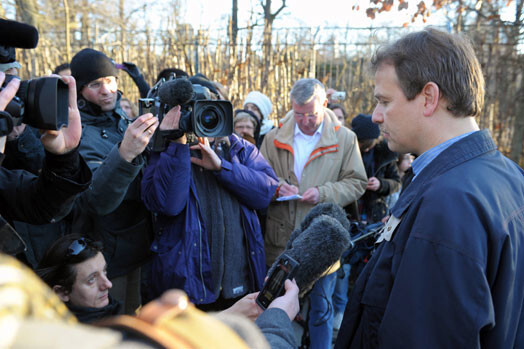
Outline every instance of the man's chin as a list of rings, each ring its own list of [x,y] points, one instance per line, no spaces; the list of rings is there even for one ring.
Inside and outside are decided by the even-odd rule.
[[[101,110],[104,111],[111,111],[115,109],[116,103],[112,103],[108,104],[105,104],[101,106]]]

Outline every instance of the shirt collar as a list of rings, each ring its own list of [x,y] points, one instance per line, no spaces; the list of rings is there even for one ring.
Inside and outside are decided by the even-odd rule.
[[[297,136],[301,136],[307,138],[313,137],[313,136],[317,135],[321,135],[323,127],[324,121],[325,120],[323,120],[313,135],[307,135],[302,132],[299,127],[297,123],[295,121],[295,128],[294,133],[295,137]]]
[[[426,151],[418,157],[412,162],[412,166],[414,175],[413,179],[430,163],[441,153],[450,146],[456,142],[477,131],[473,131],[455,137],[448,140]]]

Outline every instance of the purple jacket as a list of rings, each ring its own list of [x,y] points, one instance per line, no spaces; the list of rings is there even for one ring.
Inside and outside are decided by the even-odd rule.
[[[152,283],[154,296],[158,296],[167,289],[172,288],[183,289],[195,304],[212,303],[219,296],[213,293],[211,269],[210,248],[191,167],[189,146],[172,142],[163,153],[153,153],[142,181],[142,196],[147,208],[157,214],[158,222],[152,249],[155,253],[152,266]],[[259,222],[255,210],[267,207],[276,189],[278,183],[275,173],[256,147],[234,135],[230,135],[230,162],[222,158],[222,170],[214,173],[219,183],[237,199],[242,210],[241,214],[248,246],[252,284],[259,290],[262,286],[266,271],[264,245]]]

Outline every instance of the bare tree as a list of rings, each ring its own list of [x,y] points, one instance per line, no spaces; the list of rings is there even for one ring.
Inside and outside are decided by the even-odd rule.
[[[263,76],[261,82],[261,89],[265,88],[267,84],[270,71],[271,56],[272,48],[272,37],[273,23],[275,19],[281,12],[286,6],[286,0],[280,0],[282,1],[281,5],[275,12],[271,13],[272,0],[261,0],[260,3],[263,9],[264,17],[263,47]]]
[[[70,29],[70,17],[68,0],[63,0],[64,9],[65,15],[65,38],[66,54],[66,58],[68,62],[70,62],[72,57],[71,56],[71,50]]]
[[[231,27],[231,44],[233,47],[233,52],[235,52],[235,48],[237,43],[238,25],[238,0],[232,0],[232,6]]]
[[[39,28],[39,13],[38,4],[36,0],[17,0],[15,1],[17,9],[17,16],[20,21],[34,26]]]

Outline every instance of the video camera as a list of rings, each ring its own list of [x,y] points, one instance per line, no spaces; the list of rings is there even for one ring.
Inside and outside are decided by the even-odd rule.
[[[39,129],[56,130],[68,124],[68,86],[57,77],[44,77],[25,81],[22,81],[16,95],[9,103],[4,112],[0,112],[0,136],[8,135],[12,130],[14,126],[24,123]],[[15,62],[15,48],[33,48],[37,46],[38,40],[38,32],[35,27],[25,24],[8,20],[0,20],[0,32],[5,34],[0,37],[0,62],[4,63]],[[0,92],[16,76],[7,74],[4,83],[0,88]]]
[[[233,134],[233,108],[231,102],[222,100],[212,100],[210,92],[208,88],[198,84],[192,84],[187,78],[175,78],[167,81],[161,80],[149,91],[148,98],[139,99],[139,105],[140,115],[150,112],[158,116],[160,123],[165,115],[171,108],[177,105],[181,105],[181,114],[178,132],[171,136],[171,139],[178,138],[184,133],[193,133],[198,137],[223,137]]]

